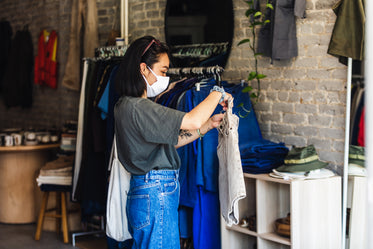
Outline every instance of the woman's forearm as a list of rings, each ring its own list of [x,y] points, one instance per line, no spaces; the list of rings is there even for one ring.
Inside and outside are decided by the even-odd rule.
[[[202,137],[209,131],[215,128],[219,125],[223,118],[224,114],[216,114],[207,120],[199,129],[189,130],[181,129],[179,133],[179,135],[178,144],[174,147],[178,148],[192,142],[198,138]]]
[[[216,108],[222,96],[222,93],[215,91],[213,91],[199,104],[184,116],[181,126],[182,131],[183,130],[195,130],[201,128],[204,123],[208,120]]]
[[[174,147],[178,148],[190,143],[204,135],[209,131],[214,128],[210,123],[212,124],[211,118],[209,118],[199,129],[189,130],[181,129],[179,133],[179,135],[178,144]]]

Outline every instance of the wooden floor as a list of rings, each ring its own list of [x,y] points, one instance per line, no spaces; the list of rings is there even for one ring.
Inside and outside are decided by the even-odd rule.
[[[105,236],[97,237],[97,235],[81,236],[76,238],[76,242],[75,248],[71,243],[71,234],[69,238],[70,243],[67,244],[63,243],[62,232],[59,236],[54,232],[47,231],[43,231],[41,237],[39,241],[35,241],[34,237],[36,229],[36,224],[19,225],[15,225],[3,224],[0,223],[0,249],[31,249],[29,248],[36,249],[94,249],[107,249],[106,240]]]

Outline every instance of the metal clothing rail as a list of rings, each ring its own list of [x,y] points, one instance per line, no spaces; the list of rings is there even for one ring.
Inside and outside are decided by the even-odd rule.
[[[349,145],[350,121],[351,99],[351,89],[352,67],[352,59],[348,57],[347,83],[346,105],[345,128],[345,133],[344,156],[343,176],[342,191],[342,248],[345,248],[346,242],[346,232],[347,212],[347,202],[348,180],[348,165]]]
[[[201,47],[218,46],[228,46],[229,43],[227,42],[223,42],[219,43],[203,43],[193,44],[179,45],[175,45],[171,47],[173,48],[184,48],[197,47]]]
[[[214,77],[216,81],[218,86],[221,86],[221,74],[224,70],[224,68],[219,66],[212,66],[208,67],[193,67],[175,68],[171,68],[168,70],[167,75],[174,76],[212,76]]]
[[[188,67],[174,68],[170,68],[167,73],[167,74],[172,75],[179,75],[183,76],[194,75],[206,75],[221,74],[224,70],[225,69],[219,66],[210,66],[208,67]]]
[[[106,233],[104,221],[104,216],[100,216],[100,225],[96,225],[89,223],[87,223],[87,226],[89,226],[97,230],[78,232],[73,232],[72,235],[72,244],[75,248],[76,241],[76,237],[89,235],[106,236]]]
[[[171,47],[171,53],[173,57],[177,57],[181,58],[185,57],[202,58],[206,58],[226,52],[228,49],[229,44],[228,42],[224,42],[222,43],[211,43],[197,44],[179,45],[175,45]]]
[[[95,57],[98,58],[102,58],[115,57],[124,56],[128,46],[124,45],[125,46],[108,46],[100,47],[95,49]]]

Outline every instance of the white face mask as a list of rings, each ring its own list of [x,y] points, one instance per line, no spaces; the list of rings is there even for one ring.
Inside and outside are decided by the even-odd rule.
[[[158,95],[168,88],[169,81],[169,77],[163,76],[159,76],[154,73],[151,68],[147,66],[148,68],[156,78],[157,80],[151,86],[148,82],[144,75],[143,76],[143,77],[147,84],[147,97],[154,97]]]

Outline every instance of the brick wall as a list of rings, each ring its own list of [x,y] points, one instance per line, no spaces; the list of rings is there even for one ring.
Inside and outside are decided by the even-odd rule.
[[[259,103],[254,106],[260,126],[265,138],[275,141],[285,142],[287,145],[302,146],[313,144],[317,148],[320,158],[341,166],[343,160],[346,86],[345,85],[347,74],[346,67],[338,62],[338,59],[327,54],[327,50],[332,30],[334,26],[335,16],[331,9],[331,7],[335,1],[307,1],[307,18],[296,20],[299,56],[289,61],[274,61],[272,65],[269,58],[263,57],[259,60],[260,71],[268,76],[261,84],[261,95]],[[243,45],[239,47],[233,45],[231,54],[224,77],[230,79],[247,78],[249,69],[253,66],[253,60],[248,48]],[[234,0],[235,28],[234,44],[244,38],[248,37],[249,31],[244,13],[246,6],[241,0]]]
[[[277,142],[284,142],[288,145],[303,146],[310,144],[314,144],[321,158],[330,162],[335,165],[342,165],[343,159],[345,104],[346,88],[345,84],[347,72],[346,67],[339,63],[337,59],[326,53],[335,18],[331,8],[336,0],[307,0],[307,18],[297,20],[297,32],[299,52],[299,56],[291,60],[285,61],[274,61],[272,65],[269,59],[264,57],[259,59],[259,65],[260,71],[268,76],[261,84],[261,96],[259,101],[255,106],[255,111],[265,138]],[[8,0],[0,0],[0,15],[11,22],[14,30],[21,28],[24,24],[29,23],[35,43],[40,28],[56,28],[60,33],[59,54],[59,72],[61,76],[66,60],[69,26],[71,1],[63,0],[38,1]],[[59,127],[65,119],[77,119],[77,114],[79,94],[60,87],[56,90],[35,87],[35,100],[33,108],[29,110],[14,108],[7,110],[0,103],[0,128],[19,126],[55,126]],[[244,14],[246,10],[246,4],[240,0],[233,0],[234,6],[234,37],[232,50],[222,79],[236,82],[247,77],[253,66],[253,59],[249,49],[244,45],[237,48],[236,44],[242,39],[250,36],[247,19]],[[146,34],[153,35],[164,41],[164,16],[166,0],[129,0],[129,14],[130,20],[129,27],[130,41]],[[99,22],[100,44],[104,45],[116,20],[115,7],[119,1],[111,0],[98,0],[97,4],[99,9]]]
[[[272,65],[269,58],[263,57],[259,59],[259,70],[268,76],[261,82],[261,95],[260,100],[255,106],[255,111],[264,137],[274,142],[284,142],[289,146],[303,146],[314,144],[321,158],[335,165],[343,164],[345,106],[346,88],[345,84],[347,74],[346,67],[338,62],[337,58],[326,54],[332,30],[334,26],[335,16],[331,9],[335,1],[325,0],[307,0],[307,18],[297,20],[297,31],[299,56],[291,60],[283,61],[274,61]],[[239,41],[250,36],[250,31],[245,13],[247,6],[245,2],[240,0],[233,0],[234,8],[234,37],[231,53],[222,79],[238,83],[242,79],[247,79],[248,72],[252,70],[254,61],[251,51],[246,45],[236,46]],[[133,40],[145,34],[150,34],[164,39],[163,25],[160,30],[157,23],[162,23],[166,0],[157,1],[130,0],[130,29]]]
[[[166,2],[166,0],[129,0],[129,20],[130,40],[133,40],[144,35],[151,35],[165,41],[164,24],[164,17]]]
[[[33,40],[34,48],[34,54],[37,55],[37,42],[40,30],[45,29],[49,31],[53,29],[57,30],[58,36],[58,48],[57,52],[58,68],[58,88],[54,89],[38,86],[33,86],[33,107],[28,109],[23,109],[19,107],[6,108],[3,103],[3,99],[0,96],[0,129],[17,127],[25,129],[32,128],[50,128],[54,127],[61,128],[63,124],[66,120],[77,120],[78,114],[79,96],[79,92],[69,90],[61,86],[61,83],[68,52],[71,10],[72,0],[45,0],[41,1],[21,0],[0,0],[0,15],[2,19],[8,20],[11,24],[14,35],[17,30],[23,29],[23,25],[28,25]],[[99,19],[99,41],[102,46],[106,44],[112,28],[119,24],[119,13],[116,15],[116,6],[120,7],[120,0],[98,0],[97,3]]]
[[[58,46],[57,59],[59,64],[58,71],[59,76],[63,75],[64,65],[66,61],[68,41],[67,38],[70,27],[69,23],[70,17],[71,1],[67,0],[55,1],[21,1],[4,0],[0,2],[0,16],[9,21],[15,34],[17,30],[21,30],[24,25],[28,25],[33,40],[34,48],[34,54],[37,54],[37,41],[40,30],[44,28],[50,31],[54,29],[58,31]],[[15,107],[7,109],[3,104],[3,99],[0,97],[0,128],[11,128],[13,127],[26,128],[32,127],[37,128],[43,128],[60,127],[64,120],[69,119],[76,119],[77,115],[78,97],[79,93],[69,91],[61,87],[55,90],[44,87],[34,86],[33,93],[33,104],[32,108],[26,109]]]

